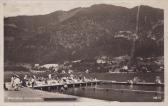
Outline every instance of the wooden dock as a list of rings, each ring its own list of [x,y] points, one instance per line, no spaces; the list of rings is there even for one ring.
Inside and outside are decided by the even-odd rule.
[[[32,88],[46,91],[58,91],[62,88],[67,89],[65,88],[80,87],[94,86],[100,84],[115,84],[126,85],[130,85],[145,86],[155,86],[164,87],[164,83],[156,84],[158,83],[143,82],[132,83],[126,82],[108,81],[110,80],[99,80],[95,81],[81,82],[70,83],[58,84],[51,84],[37,85]]]
[[[40,85],[36,85],[32,88],[46,91],[51,91],[60,90],[62,87],[67,88],[78,87],[82,87],[93,86],[101,83],[101,81],[97,80],[99,81],[94,81],[80,82],[71,83],[57,84],[48,84]]]
[[[107,84],[117,84],[128,85],[132,85],[145,86],[164,86],[164,83],[159,83],[145,82],[138,82],[136,83],[124,82],[111,81],[107,80],[101,80],[101,83],[105,84],[109,83]]]

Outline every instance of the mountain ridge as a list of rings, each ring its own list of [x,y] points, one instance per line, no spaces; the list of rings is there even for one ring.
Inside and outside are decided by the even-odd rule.
[[[57,11],[46,15],[34,16],[29,16],[25,18],[15,17],[15,19],[11,18],[5,18],[4,21],[5,26],[4,30],[5,40],[5,60],[8,60],[16,62],[28,62],[43,63],[63,61],[69,60],[84,59],[93,57],[97,55],[107,55],[114,56],[121,55],[130,54],[132,41],[124,38],[114,38],[114,36],[118,35],[120,31],[129,31],[133,34],[135,32],[136,18],[137,7],[129,9],[124,7],[109,5],[100,4],[98,5],[94,5],[90,7],[84,8],[77,8],[67,11]],[[138,41],[145,44],[150,41],[151,43],[146,49],[150,50],[151,46],[154,50],[153,53],[148,53],[148,50],[146,53],[148,56],[153,55],[163,55],[163,32],[164,22],[159,26],[155,25],[164,20],[163,17],[164,13],[162,9],[159,9],[146,6],[141,6],[139,22],[139,37]],[[143,49],[145,45],[138,44],[136,52],[140,50],[138,48]],[[152,30],[153,25],[158,27],[153,29]],[[141,53],[140,56],[144,56],[145,53]],[[162,44],[156,43],[158,40]],[[153,41],[152,37],[156,37]],[[156,36],[156,32],[158,33],[157,38]],[[146,37],[149,36],[149,38]]]

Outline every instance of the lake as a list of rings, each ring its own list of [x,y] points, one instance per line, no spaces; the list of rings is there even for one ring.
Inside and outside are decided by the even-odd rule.
[[[99,84],[101,85],[97,85],[85,87],[74,88],[70,88],[64,92],[65,94],[74,95],[78,96],[91,98],[105,100],[111,101],[128,102],[156,102],[163,101],[164,97],[163,91],[164,93],[164,89],[163,87],[145,86],[138,86],[126,85],[108,84]]]
[[[110,101],[129,102],[159,102],[164,100],[164,87],[152,86],[133,85],[126,85],[108,84],[101,84],[99,85],[91,86],[75,88],[70,88],[66,91],[64,92],[65,94],[74,95],[82,97],[86,97],[91,98],[105,100]],[[98,73],[93,73],[91,74],[84,74],[84,76],[91,77],[95,77],[100,80],[111,80],[122,81],[126,81],[132,79],[134,78],[132,77],[138,76],[141,80],[145,80],[147,82],[154,82],[156,76],[160,76],[163,83],[164,81],[164,73],[110,73],[112,74],[106,73],[102,73],[104,74]]]
[[[92,98],[110,101],[129,102],[159,102],[164,100],[164,87],[148,86],[141,86],[133,85],[135,86],[125,85],[107,84],[99,84],[101,85],[83,87],[69,88],[64,92],[65,94],[74,95],[82,97]],[[137,76],[138,78],[147,82],[154,82],[156,76],[160,76],[160,77],[163,83],[164,81],[164,72],[157,72],[153,73],[87,73],[89,74],[83,73],[82,75],[88,78],[96,78],[99,80],[107,80],[124,81],[130,80]],[[5,72],[4,75],[5,75],[4,78],[5,81],[10,81],[11,76],[10,78],[12,72]],[[18,72],[19,75],[22,76],[29,73]],[[57,91],[53,91],[51,92],[55,92]]]

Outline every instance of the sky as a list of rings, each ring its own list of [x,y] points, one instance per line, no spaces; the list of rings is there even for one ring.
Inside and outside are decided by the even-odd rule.
[[[157,8],[161,8],[162,10],[165,6],[163,5],[165,4],[164,1],[166,0],[39,0],[25,0],[27,1],[19,0],[7,0],[3,2],[3,4],[4,16],[7,17],[22,15],[41,15],[50,13],[58,10],[62,10],[67,11],[74,8],[79,7],[88,7],[95,4],[109,4],[114,5],[121,6],[129,8],[132,8],[138,5],[148,5]]]

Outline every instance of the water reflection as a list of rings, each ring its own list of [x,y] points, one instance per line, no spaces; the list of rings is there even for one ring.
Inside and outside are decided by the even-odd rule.
[[[155,97],[154,95],[153,99],[158,100],[164,99],[162,97],[162,87],[157,87],[156,90]]]
[[[134,86],[131,84],[129,87],[130,90],[132,90]]]

